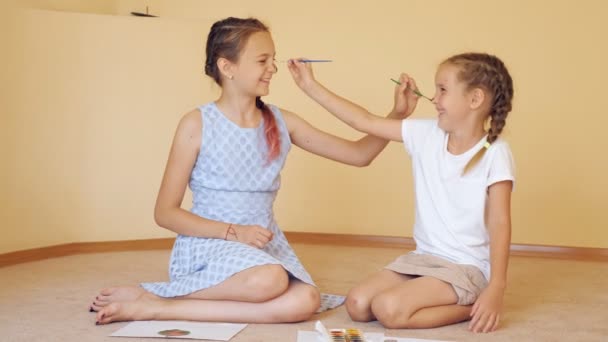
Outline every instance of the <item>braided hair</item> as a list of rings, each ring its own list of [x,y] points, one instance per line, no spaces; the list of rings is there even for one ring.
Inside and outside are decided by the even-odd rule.
[[[217,64],[218,58],[224,58],[234,63],[238,61],[241,52],[251,35],[258,32],[269,32],[269,28],[257,19],[253,18],[243,19],[239,18],[231,17],[215,22],[212,26],[208,35],[206,47],[206,58],[204,70],[206,75],[210,77],[221,87],[223,81]],[[277,158],[280,153],[280,137],[275,117],[267,105],[258,96],[256,99],[256,107],[261,110],[264,123],[264,130],[268,148],[268,160],[269,162]]]
[[[505,65],[498,57],[484,53],[465,53],[452,56],[441,64],[450,64],[459,67],[458,80],[466,84],[469,91],[475,88],[480,88],[490,95],[492,100],[489,114],[490,120],[490,126],[488,132],[487,140],[483,148],[474,155],[464,168],[463,174],[465,174],[475,166],[484,155],[488,147],[496,141],[505,126],[507,117],[512,108],[512,101],[514,94],[512,79]]]

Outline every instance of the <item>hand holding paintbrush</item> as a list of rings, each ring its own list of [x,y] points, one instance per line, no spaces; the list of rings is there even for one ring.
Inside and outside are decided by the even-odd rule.
[[[417,104],[419,97],[415,80],[403,72],[398,80],[391,79],[398,85],[394,91],[394,105],[392,111],[394,113],[401,118],[406,118],[412,114]]]
[[[316,81],[314,77],[310,60],[305,58],[287,59],[287,66],[295,82],[301,90],[302,89],[305,93],[309,93],[307,91]]]
[[[422,94],[418,89],[414,87],[412,90],[415,94],[428,100],[432,102],[433,100],[433,98],[430,98]],[[396,80],[392,78],[391,77],[391,81],[395,82],[396,84],[401,85],[401,82]]]

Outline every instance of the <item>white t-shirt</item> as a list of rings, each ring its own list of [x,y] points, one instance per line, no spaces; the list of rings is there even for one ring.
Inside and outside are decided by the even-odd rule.
[[[435,255],[455,263],[473,265],[479,268],[488,281],[490,274],[489,245],[489,235],[484,219],[484,215],[488,187],[494,183],[507,180],[514,181],[515,177],[514,162],[507,142],[499,138],[491,145],[477,165],[463,176],[462,173],[466,164],[484,145],[486,136],[464,154],[452,155],[447,149],[448,134],[438,127],[437,119],[405,119],[402,125],[402,133],[404,145],[412,160],[413,174],[415,189],[416,211],[414,230],[414,238],[417,247],[414,253],[421,253]]]

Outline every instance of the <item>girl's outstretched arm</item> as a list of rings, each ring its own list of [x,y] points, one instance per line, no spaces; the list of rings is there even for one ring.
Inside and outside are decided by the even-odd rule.
[[[507,269],[510,249],[511,231],[510,205],[511,195],[513,185],[512,181],[501,181],[490,186],[488,190],[488,201],[486,211],[486,220],[490,236],[490,254],[491,272],[489,284],[483,291],[473,306],[471,313],[472,319],[469,325],[469,330],[476,332],[488,332],[496,330],[500,320],[500,312],[502,308],[504,292],[506,287],[507,275]]]
[[[364,108],[350,101],[335,94],[315,80],[312,71],[310,63],[300,63],[297,59],[293,59],[288,62],[288,67],[296,84],[310,97],[339,119],[355,129],[359,131],[394,141],[402,141],[402,119],[397,119],[385,118],[372,114]],[[415,108],[418,98],[410,89],[415,88],[415,82],[406,75],[402,75],[400,80],[402,85],[397,86],[395,92],[395,98],[396,108],[398,108],[400,102],[405,103],[405,117],[409,116]]]
[[[356,141],[347,140],[322,131],[313,126],[296,114],[286,110],[281,109],[293,144],[309,152],[335,161],[350,165],[361,167],[369,165],[375,158],[388,144],[389,140],[372,135],[368,135]],[[397,118],[400,116],[393,111],[387,116]]]

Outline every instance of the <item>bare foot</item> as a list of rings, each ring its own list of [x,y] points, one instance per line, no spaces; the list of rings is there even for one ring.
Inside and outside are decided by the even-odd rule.
[[[143,294],[147,293],[144,289],[138,286],[126,286],[122,287],[114,287],[102,289],[96,297],[93,302],[91,306],[91,311],[98,311],[102,308],[112,303],[119,302],[124,302],[133,301],[140,297]]]
[[[96,324],[106,324],[121,321],[148,320],[152,320],[156,319],[164,304],[164,301],[155,295],[145,293],[133,301],[117,302],[111,303],[100,309],[96,317]]]

